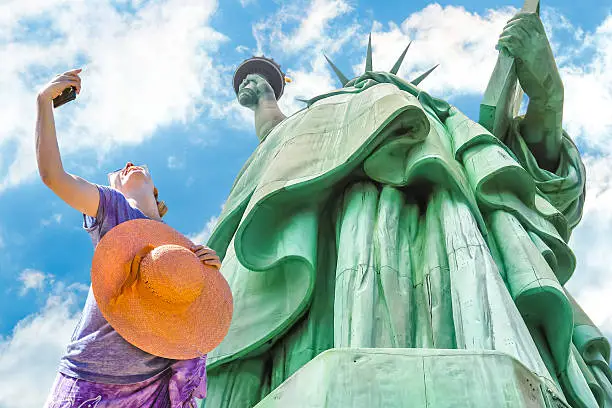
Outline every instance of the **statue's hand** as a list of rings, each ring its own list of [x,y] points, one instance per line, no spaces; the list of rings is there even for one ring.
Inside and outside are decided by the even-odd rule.
[[[539,16],[535,13],[520,12],[508,21],[499,39],[497,47],[501,52],[506,53],[515,58],[518,79],[522,88],[529,97],[531,102],[541,103],[547,105],[557,105],[563,101],[563,87],[544,28]]]
[[[238,95],[237,95],[239,103],[243,106],[253,109],[263,100],[267,100],[276,101],[274,91],[268,82],[262,76],[255,74],[248,74],[239,87]]]

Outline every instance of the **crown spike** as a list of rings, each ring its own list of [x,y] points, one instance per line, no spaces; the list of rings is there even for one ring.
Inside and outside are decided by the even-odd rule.
[[[416,86],[417,86],[432,72],[440,65],[438,64],[436,65],[415,79],[409,82],[412,84]]]
[[[349,83],[349,81],[345,75],[341,72],[329,58],[324,54],[324,56],[327,61],[340,81],[343,87],[344,86],[345,86],[348,81]]]
[[[372,56],[371,37],[371,32],[369,36],[367,51],[366,60],[365,72],[371,72],[372,70]]]
[[[400,68],[406,54],[412,42],[413,41],[411,41],[400,56],[394,65],[392,69],[391,67],[390,73],[396,75]]]

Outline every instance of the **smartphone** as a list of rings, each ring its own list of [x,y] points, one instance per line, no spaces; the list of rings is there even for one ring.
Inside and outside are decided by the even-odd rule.
[[[69,87],[64,90],[60,95],[53,99],[53,104],[54,108],[57,108],[68,102],[72,101],[72,100],[76,99],[76,88],[74,87]]]

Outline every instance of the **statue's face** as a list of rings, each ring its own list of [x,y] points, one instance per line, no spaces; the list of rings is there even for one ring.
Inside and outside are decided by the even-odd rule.
[[[249,74],[240,84],[237,97],[240,104],[243,106],[251,108],[255,106],[262,97],[267,97],[271,96],[275,100],[273,88],[269,84],[262,76],[255,74]]]

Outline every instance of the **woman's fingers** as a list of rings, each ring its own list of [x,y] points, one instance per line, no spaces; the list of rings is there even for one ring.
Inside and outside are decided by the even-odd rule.
[[[63,81],[58,81],[53,84],[57,86],[55,86],[52,92],[52,97],[54,98],[60,95],[64,90],[68,88],[73,87],[76,89],[77,94],[80,93],[81,87],[80,83],[78,81],[70,80],[65,80]]]
[[[207,265],[213,266],[219,269],[221,268],[221,264],[220,260],[216,259],[217,260],[202,261]]]
[[[81,72],[82,72],[82,68],[80,68],[71,70],[65,72],[64,74],[77,74]]]
[[[201,253],[197,255],[201,260],[216,259],[214,258],[218,259],[218,256],[214,253],[207,252],[205,253]]]
[[[217,253],[213,250],[209,248],[205,247],[197,247],[199,248],[196,248],[192,251],[197,255],[204,254],[208,253],[215,254]]]
[[[60,93],[65,89],[70,87],[72,86],[76,88],[76,92],[80,94],[81,86],[81,80],[80,78],[75,76],[61,75],[53,81],[54,84],[63,86],[62,87],[60,91]]]
[[[205,253],[198,256],[198,257],[204,264],[208,265],[215,266],[218,268],[222,267],[221,266],[221,262],[219,258],[216,254],[217,253],[212,253],[208,252],[210,253]]]
[[[192,253],[193,251],[200,261],[207,265],[213,266],[220,269],[221,265],[220,259],[214,250],[205,246],[201,245],[194,245],[191,247]]]
[[[75,80],[81,83],[81,78],[77,75],[66,75],[65,78],[67,80]]]
[[[80,83],[81,82],[81,78],[77,75],[70,75],[64,74],[66,75],[62,75],[55,79],[56,82],[63,81],[76,81]]]
[[[191,249],[194,251],[205,249],[204,250],[214,251],[214,250],[203,245],[194,245]]]
[[[206,254],[208,255],[203,255],[198,257],[201,261],[206,263],[211,262],[220,262],[220,260],[218,256],[214,255]]]

